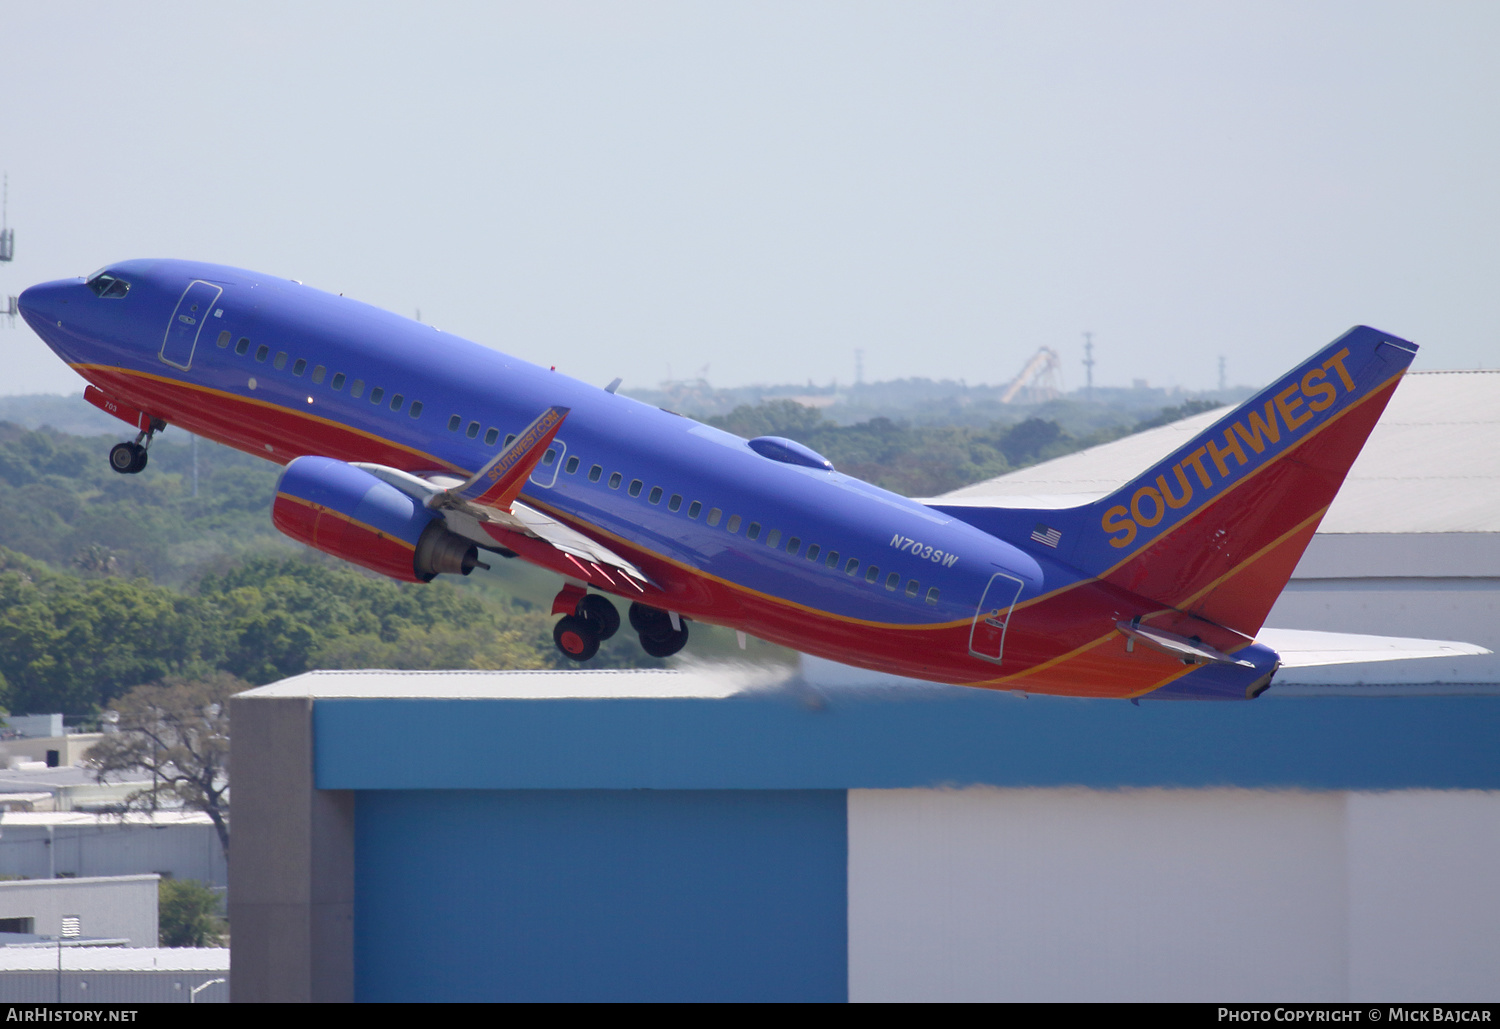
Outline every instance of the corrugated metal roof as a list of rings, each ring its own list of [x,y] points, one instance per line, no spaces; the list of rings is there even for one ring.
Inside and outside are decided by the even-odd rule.
[[[211,818],[204,812],[172,809],[154,812],[138,811],[110,814],[78,811],[46,812],[0,812],[0,826],[88,826],[117,827],[122,825],[163,827],[181,825],[212,825]],[[11,795],[0,795],[0,799],[10,799]]]
[[[113,947],[65,947],[61,954],[63,971],[182,971],[227,972],[231,966],[229,948],[135,948]],[[56,971],[59,959],[56,948],[0,947],[0,971]]]
[[[1319,533],[1500,533],[1500,371],[1410,372],[1398,388],[1321,525]],[[985,506],[1060,507],[1086,503],[1113,491],[1213,423],[1226,412],[1222,408],[960,489],[934,499],[944,502]]]

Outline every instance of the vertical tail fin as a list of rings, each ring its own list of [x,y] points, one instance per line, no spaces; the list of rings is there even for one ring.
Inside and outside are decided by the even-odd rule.
[[[1072,547],[1064,559],[1084,571],[1156,601],[1250,635],[1259,630],[1415,353],[1416,345],[1367,327],[1357,326],[1125,486],[1097,503],[1067,512],[1078,519]]]

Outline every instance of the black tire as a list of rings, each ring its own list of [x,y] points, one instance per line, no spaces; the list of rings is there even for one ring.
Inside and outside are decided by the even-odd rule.
[[[123,474],[131,474],[140,470],[137,466],[138,456],[136,452],[138,448],[134,443],[120,443],[112,447],[109,453],[109,465],[115,472]]]
[[[649,636],[644,634],[640,635],[640,644],[647,654],[653,657],[662,658],[671,656],[682,650],[686,643],[689,635],[687,626],[684,621],[681,630],[675,631],[669,630],[667,636]]]
[[[135,444],[131,444],[137,448],[136,460],[134,466],[130,469],[130,473],[134,474],[140,472],[146,468],[148,461],[148,452],[145,448]]]
[[[564,616],[554,627],[553,635],[556,646],[565,657],[578,662],[587,661],[597,653],[601,640],[590,623],[576,616]]]
[[[615,606],[606,598],[597,594],[587,594],[578,603],[575,614],[592,625],[600,640],[606,640],[614,636],[620,628],[621,618]]]
[[[629,610],[629,619],[631,627],[643,638],[650,637],[660,639],[668,637],[674,632],[668,612],[635,602],[633,602]]]

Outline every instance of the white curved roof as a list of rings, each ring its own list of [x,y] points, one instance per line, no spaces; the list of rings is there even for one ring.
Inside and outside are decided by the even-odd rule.
[[[1500,371],[1410,372],[1398,388],[1319,529],[1320,534],[1363,533],[1500,533]],[[1227,413],[1222,408],[963,488],[933,499],[946,503],[992,506],[1061,507],[1087,503],[1116,489]]]

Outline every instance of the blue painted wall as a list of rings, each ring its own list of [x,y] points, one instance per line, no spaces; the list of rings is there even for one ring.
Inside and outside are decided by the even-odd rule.
[[[1306,788],[1311,789],[1500,789],[1500,697],[1266,698],[1246,703],[1150,704],[1037,697],[1026,700],[985,691],[934,687],[926,691],[852,690],[800,698],[773,692],[725,699],[383,700],[318,699],[314,707],[317,786],[335,789],[836,789],[982,784],[1017,786]],[[411,740],[443,741],[443,761],[411,761]]]
[[[837,790],[550,790],[360,791],[356,803],[355,991],[360,1001],[558,1001],[741,1000],[840,1001],[847,1000],[847,794]]]

